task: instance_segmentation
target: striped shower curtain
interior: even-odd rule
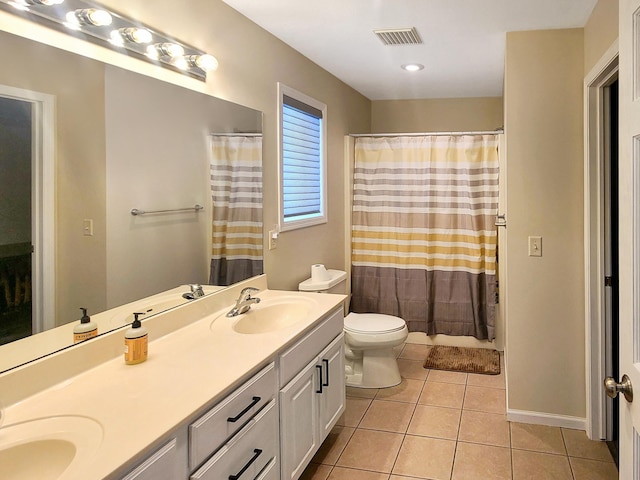
[[[356,138],[352,231],[352,294],[351,309],[356,312],[373,312],[401,316],[407,323],[409,330],[437,334],[473,336],[479,339],[493,339],[495,319],[495,286],[497,233],[494,225],[498,199],[498,135],[431,135],[433,136],[366,137]]]
[[[211,192],[213,205],[212,242],[210,273],[209,284],[225,286],[263,273],[262,204],[262,137],[253,135],[249,136],[212,135],[211,140]]]

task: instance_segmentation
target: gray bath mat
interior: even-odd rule
[[[430,350],[424,363],[424,368],[472,373],[495,375],[500,374],[500,357],[498,351],[490,349],[463,347],[433,346]]]

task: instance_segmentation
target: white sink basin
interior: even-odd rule
[[[44,418],[6,426],[0,428],[0,478],[4,480],[49,480],[73,477],[73,472],[79,465],[89,463],[102,442],[103,432],[100,424],[89,418],[74,416],[61,416]]]
[[[232,329],[238,333],[247,334],[256,334],[265,333],[282,329],[290,326],[306,319],[316,305],[314,301],[304,297],[286,296],[282,296],[271,299],[263,299],[261,303],[253,304],[250,310],[231,319],[233,320]]]

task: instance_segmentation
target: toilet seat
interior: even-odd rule
[[[364,334],[380,334],[397,332],[406,328],[406,322],[401,318],[385,314],[367,313],[360,314],[358,313],[349,313],[344,320],[344,329],[348,332]]]

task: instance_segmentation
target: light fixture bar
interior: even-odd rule
[[[84,35],[83,39],[89,40],[125,54],[134,53],[136,57],[192,76],[206,82],[207,71],[217,69],[217,60],[212,56],[191,46],[162,34],[135,20],[130,19],[108,9],[96,2],[84,0],[0,0],[0,9],[35,22],[51,27],[77,37]]]

